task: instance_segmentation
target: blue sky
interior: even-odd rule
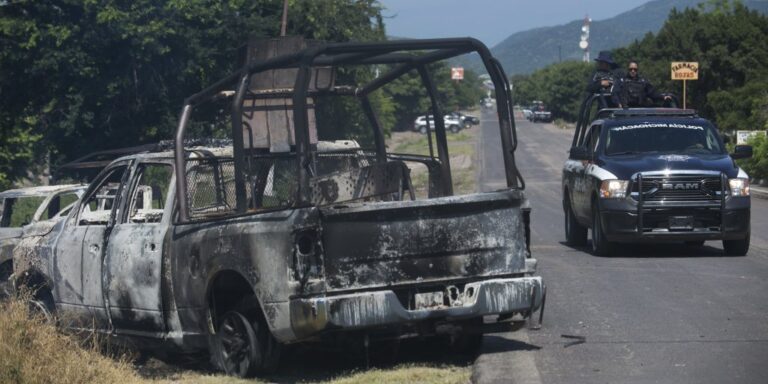
[[[650,0],[538,0],[534,1],[506,0],[379,0],[386,8],[384,12],[388,36],[426,38],[471,36],[479,39],[491,47],[513,33],[533,28],[563,24],[576,19],[582,19],[588,14],[594,21],[609,18],[645,3]]]

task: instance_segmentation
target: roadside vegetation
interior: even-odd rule
[[[765,183],[768,183],[768,141],[766,137],[758,136],[752,138],[747,141],[747,145],[752,145],[753,149],[753,154],[752,158],[739,160],[736,162],[754,179],[761,180]]]
[[[95,342],[92,338],[80,339],[60,333],[52,326],[44,322],[42,318],[30,318],[25,303],[18,300],[11,300],[0,304],[0,383],[27,383],[31,384],[44,383],[138,383],[141,379],[133,372],[130,356],[117,354],[114,358],[105,356],[99,342]]]
[[[721,131],[729,135],[738,130],[768,130],[768,58],[768,16],[747,8],[738,1],[722,0],[705,1],[698,8],[672,11],[659,33],[646,35],[643,39],[614,51],[614,59],[623,66],[630,60],[639,60],[640,72],[652,82],[658,90],[674,92],[682,98],[682,82],[670,80],[670,65],[672,61],[699,61],[699,80],[687,82],[688,107],[696,109],[703,116],[715,122]],[[528,75],[512,76],[516,102],[525,105],[533,100],[542,100],[552,111],[554,116],[573,122],[577,119],[579,104],[583,99],[586,82],[594,67],[594,63],[564,62],[551,65]],[[755,158],[743,162],[753,177],[765,178],[768,171],[768,165],[762,143],[756,141]]]
[[[279,35],[283,1],[274,0],[213,2],[154,0],[138,0],[129,2],[64,1],[60,2],[0,1],[0,73],[14,76],[0,76],[0,170],[0,189],[7,189],[16,182],[82,156],[85,147],[88,152],[144,144],[172,138],[184,99],[232,72],[241,65],[241,49],[249,38],[275,37]],[[332,42],[385,40],[386,34],[382,13],[383,5],[376,0],[290,1],[287,35]],[[386,130],[408,124],[426,111],[425,96],[418,84],[418,75],[412,73],[370,97]],[[353,135],[364,145],[372,140],[362,121],[365,117],[354,99],[317,107],[318,126],[327,125],[335,129],[325,139]],[[438,63],[431,67],[443,109],[450,111],[476,104],[482,96],[477,75],[468,70],[462,82],[451,81],[449,65]],[[342,71],[337,78],[337,84],[369,80],[389,68],[380,66]],[[217,136],[216,128],[202,128],[198,136]],[[204,112],[216,116],[216,110]]]
[[[392,367],[365,369],[341,369],[336,373],[330,373],[326,370],[319,374],[312,371],[302,378],[301,370],[313,370],[301,364],[285,373],[279,371],[275,376],[262,379],[244,380],[210,372],[204,359],[197,363],[197,370],[188,364],[184,367],[165,364],[153,358],[149,360],[155,364],[136,364],[139,354],[111,347],[108,340],[90,335],[65,335],[41,318],[30,318],[26,304],[20,300],[9,300],[0,303],[0,383],[49,384],[109,383],[142,384],[168,383],[191,384],[257,383],[290,381],[295,382],[337,384],[390,383],[461,384],[468,382],[471,371],[469,366],[440,363],[407,362]]]

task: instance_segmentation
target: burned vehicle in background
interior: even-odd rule
[[[13,272],[13,251],[25,231],[32,231],[29,227],[40,222],[57,220],[67,216],[70,209],[85,190],[86,185],[71,184],[67,185],[32,187],[7,190],[0,193],[0,297],[6,297],[10,292],[7,285],[10,277]],[[39,225],[44,227],[51,224],[46,223]]]
[[[515,164],[514,152],[517,145],[509,86],[500,64],[482,43],[470,38],[311,45],[300,38],[251,42],[243,69],[186,99],[172,150],[122,157],[105,168],[70,212],[48,235],[30,239],[13,255],[26,267],[17,269],[16,286],[34,286],[38,305],[51,312],[65,312],[73,327],[90,328],[154,348],[171,348],[181,352],[209,351],[215,365],[231,375],[250,376],[275,369],[283,345],[345,338],[360,341],[444,335],[458,348],[477,348],[484,332],[510,330],[513,318],[530,318],[543,307],[546,290],[527,245],[528,214],[523,180]],[[471,52],[479,53],[495,85],[506,187],[493,192],[455,196],[444,120],[435,120],[434,139],[428,134],[429,155],[390,153],[370,95],[408,72],[415,72],[423,82],[434,116],[443,116],[428,64]],[[340,119],[321,119],[322,106],[339,99],[354,101],[362,110],[373,147],[338,138]],[[228,126],[232,147],[193,147],[186,145],[188,132],[216,123]],[[342,84],[339,68],[367,68],[380,65],[388,70],[362,84]],[[228,106],[225,112],[199,124],[196,113],[219,101]],[[427,169],[425,194],[418,194],[410,170],[417,165]],[[109,214],[96,217],[83,213],[108,198]]]

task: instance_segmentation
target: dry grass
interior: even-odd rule
[[[363,372],[355,373],[348,376],[336,378],[325,383],[332,384],[395,383],[413,383],[436,384],[463,384],[469,382],[471,371],[469,368],[452,366],[448,367],[436,367],[413,365],[407,365],[405,366],[400,366],[390,369],[373,369]]]
[[[389,368],[375,368],[366,370],[361,368],[341,369],[335,374],[331,371],[324,374],[320,379],[311,372],[282,372],[263,380],[258,379],[244,380],[227,376],[169,366],[156,372],[140,375],[129,354],[105,353],[106,342],[92,337],[84,338],[64,334],[40,319],[30,319],[24,301],[15,300],[0,303],[0,383],[139,383],[221,384],[226,383],[239,383],[294,382],[336,384],[367,383],[401,383],[450,384],[468,383],[471,372],[470,366],[439,363],[409,363]]]
[[[409,364],[388,368],[374,368],[367,370],[347,372],[328,380],[317,381],[313,380],[297,380],[301,383],[336,384],[362,384],[409,383],[432,384],[464,384],[469,382],[471,371],[470,367],[443,366],[429,366],[413,364]],[[270,380],[246,379],[237,379],[220,374],[214,375],[191,372],[185,372],[171,377],[150,381],[154,383],[194,384],[253,384],[273,382],[294,382],[295,378],[281,380],[280,376],[271,377]]]
[[[0,383],[132,383],[137,383],[141,381],[133,370],[128,357],[124,355],[111,358],[104,356],[101,352],[100,343],[89,340],[84,341],[59,333],[54,326],[44,323],[40,318],[30,319],[25,302],[14,300],[0,304]]]
[[[448,134],[447,137],[453,181],[454,192],[459,195],[477,192],[475,173],[475,163],[476,141],[480,131],[479,125],[463,130],[456,134]],[[425,155],[430,155],[427,136],[416,132],[394,132],[388,143],[389,150],[393,153],[399,153]],[[411,170],[411,178],[418,195],[421,199],[426,197],[428,179],[426,167],[420,164],[408,163]],[[436,140],[433,132],[432,137],[434,144]]]

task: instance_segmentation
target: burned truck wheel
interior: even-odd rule
[[[215,347],[213,351],[218,367],[228,374],[240,377],[249,377],[272,372],[277,366],[278,359],[275,358],[274,340],[268,330],[258,320],[252,321],[238,311],[229,311],[221,317],[215,338]]]
[[[29,299],[28,306],[29,316],[32,318],[38,318],[49,324],[55,324],[55,307],[52,294],[47,288],[39,288],[33,297]]]

